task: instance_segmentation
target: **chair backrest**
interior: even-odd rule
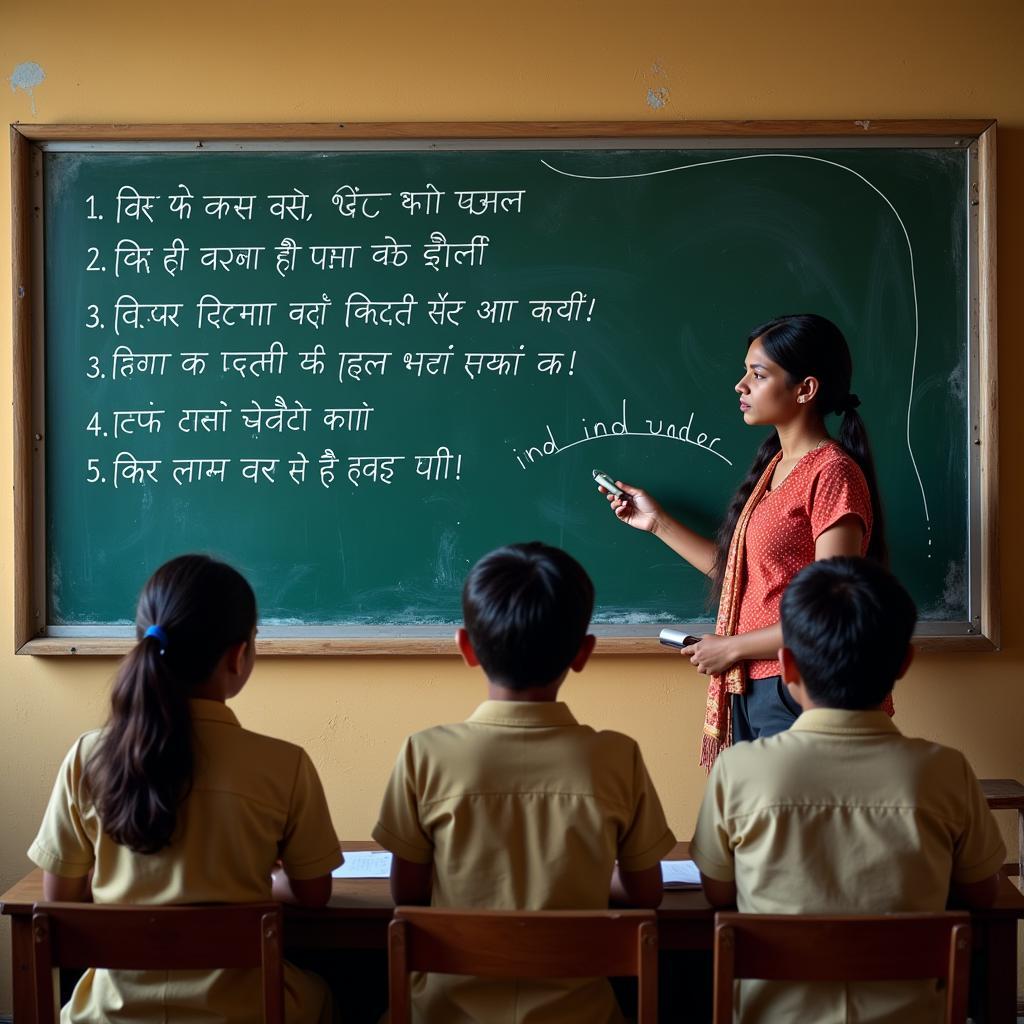
[[[389,929],[389,979],[391,1024],[408,1024],[411,1018],[409,971],[420,971],[494,978],[578,978],[606,976],[636,976],[639,996],[637,1024],[654,1024],[657,1017],[657,926],[654,911],[494,911],[407,907],[397,907]]]
[[[754,979],[784,981],[869,981],[939,979],[946,981],[946,1021],[961,1024],[966,1020],[970,951],[970,918],[965,913],[899,914],[872,916],[761,915],[730,913],[716,914],[714,956],[714,1024],[732,1024],[734,979]]]
[[[191,906],[131,906],[66,903],[38,903],[33,906],[32,931],[37,1018],[40,1024],[53,1024],[55,1005],[53,970],[59,967],[83,969],[90,967],[131,970],[210,970],[218,968],[261,968],[264,1024],[284,1024],[281,905],[274,903]]]

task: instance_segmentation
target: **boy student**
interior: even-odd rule
[[[690,852],[700,868],[707,898],[715,906],[737,905],[741,912],[801,914],[937,912],[951,902],[975,908],[993,903],[1006,850],[970,765],[959,751],[932,742],[903,737],[880,706],[912,661],[911,635],[917,617],[913,602],[899,582],[877,563],[855,558],[836,558],[810,563],[789,584],[781,604],[783,679],[803,712],[789,731],[726,750],[712,769]],[[785,984],[746,981],[740,984],[739,1019],[832,1022],[897,1021],[901,1024],[941,1019],[941,1006],[933,983]]]
[[[659,859],[675,845],[636,742],[622,734],[580,725],[557,695],[569,671],[582,671],[596,640],[587,633],[595,592],[585,570],[566,552],[536,542],[503,547],[483,557],[471,570],[463,589],[464,624],[455,639],[467,665],[483,667],[489,696],[464,723],[429,728],[406,739],[391,777],[372,838],[394,853],[391,883],[395,903],[502,909],[604,909],[610,903],[655,908],[663,898]],[[599,1024],[622,1020],[607,979],[500,982],[431,974],[413,981],[414,1009],[418,1022],[530,1024]]]

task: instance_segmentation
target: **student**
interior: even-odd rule
[[[722,754],[710,775],[691,848],[710,903],[753,913],[866,914],[943,911],[949,901],[972,908],[993,903],[1006,850],[970,765],[958,750],[901,735],[881,706],[913,658],[910,640],[917,615],[912,600],[896,579],[877,563],[851,557],[814,562],[798,574],[784,595],[781,608],[784,646],[779,652],[785,682],[803,712],[788,732],[736,746]],[[741,984],[740,1020],[802,1020],[822,1022],[898,1021],[902,1024],[942,1019],[934,984],[784,985],[745,981]]]
[[[456,641],[467,665],[483,667],[489,696],[464,723],[435,727],[408,737],[398,757],[372,838],[394,853],[391,883],[395,903],[498,909],[604,909],[611,903],[654,908],[662,901],[661,857],[675,845],[636,742],[620,733],[580,726],[557,694],[570,669],[581,672],[596,642],[587,632],[595,593],[584,569],[564,551],[537,543],[503,547],[483,557],[471,570],[463,589],[464,627],[457,630]],[[622,1019],[607,979],[499,982],[428,975],[412,981],[416,1021],[443,1024],[520,1024],[602,1024]]]
[[[231,567],[201,555],[186,555],[166,563],[147,581],[137,605],[137,644],[122,662],[113,688],[110,716],[104,728],[79,737],[64,760],[40,829],[27,855],[44,871],[43,897],[48,900],[143,904],[230,903],[280,899],[317,907],[329,900],[332,869],[343,862],[319,778],[305,751],[295,745],[245,730],[224,703],[243,688],[254,666],[257,604],[249,584]],[[260,1017],[260,986],[252,971],[178,972],[115,972],[88,969],[62,1012],[62,1022],[202,1020],[251,1021]],[[285,965],[286,1011],[289,1024],[331,1020],[330,996],[322,979]]]
[[[712,578],[712,597],[718,601],[717,632],[682,650],[700,672],[710,675],[700,761],[709,770],[720,750],[732,742],[771,735],[790,727],[799,712],[781,681],[776,653],[780,645],[779,603],[786,586],[800,568],[814,560],[841,555],[866,555],[884,563],[886,556],[882,512],[866,428],[856,410],[861,400],[851,392],[852,362],[846,340],[836,324],[817,314],[781,316],[755,328],[748,336],[744,375],[735,386],[745,424],[772,427],[735,495],[714,540],[701,536],[673,518],[645,491],[617,481],[626,496],[619,498],[602,488],[620,521],[652,533],[698,570]],[[824,417],[833,413],[843,416],[837,440],[829,436]]]

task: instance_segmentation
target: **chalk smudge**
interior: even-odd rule
[[[33,116],[37,116],[37,110],[33,90],[45,80],[45,74],[41,66],[34,62],[29,61],[19,64],[9,78],[12,93],[20,89],[28,93],[31,103]]]

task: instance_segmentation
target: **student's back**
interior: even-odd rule
[[[398,779],[416,779],[417,801],[413,808],[392,785],[384,804],[393,819],[382,816],[378,838],[408,860],[431,858],[434,866],[432,905],[513,909],[602,909],[608,907],[609,883],[617,858],[626,870],[647,866],[651,849],[663,852],[668,831],[661,813],[649,814],[643,803],[657,801],[635,740],[616,732],[596,730],[578,723],[565,703],[490,701],[483,702],[466,722],[436,727],[410,736],[399,759],[405,767]],[[424,839],[414,846],[400,838],[420,830]],[[389,824],[401,831],[392,835]]]
[[[710,901],[748,913],[865,914],[942,911],[951,893],[970,906],[991,900],[1006,851],[971,768],[960,752],[928,741],[904,737],[880,706],[911,661],[910,640],[917,613],[910,598],[896,580],[878,564],[859,559],[836,558],[808,565],[791,583],[782,601],[783,677],[803,712],[788,732],[725,750],[711,771],[691,848]],[[738,1010],[742,1022],[800,1020],[839,1024],[935,1022],[942,1008],[933,983],[784,984],[748,981],[741,983]]]
[[[789,733],[735,746],[711,783],[711,792],[722,802],[715,818],[727,823],[734,858],[739,909],[755,913],[881,913],[893,911],[939,911],[945,909],[951,878],[974,882],[1002,864],[1002,845],[972,770],[961,752],[926,740],[902,736],[885,711],[839,711],[821,708],[805,710]],[[711,858],[701,863],[716,878]]]
[[[96,903],[165,904],[264,901],[291,895],[313,902],[341,858],[319,779],[306,753],[293,744],[245,730],[223,700],[241,690],[252,666],[255,605],[246,581],[228,567],[197,556],[185,556],[157,570],[140,599],[140,632],[153,623],[120,670],[107,727],[80,736],[66,757],[29,857],[43,869],[47,898],[93,899]],[[90,970],[82,977],[62,1015],[62,1021],[249,1021],[259,1017],[259,972],[236,970],[209,972],[139,972]],[[285,965],[286,1014],[290,1024],[327,1021],[331,1003],[321,980]],[[215,609],[157,600],[162,592],[193,595],[202,590],[208,599],[232,597]],[[209,622],[210,658],[186,656],[182,646],[196,641],[196,619]],[[284,873],[272,887],[271,875],[279,858]],[[166,625],[154,623],[155,611]]]
[[[734,855],[738,908],[753,913],[881,913],[898,910],[944,910],[953,872],[966,881],[980,864],[983,876],[1002,861],[996,834],[987,825],[992,819],[970,766],[962,753],[928,740],[903,736],[885,712],[810,709],[798,718],[792,733],[737,744],[713,782],[713,792],[721,795],[720,819],[727,822]],[[709,860],[708,873],[716,877]]]
[[[391,888],[396,901],[447,907],[506,909],[604,909],[610,899],[655,907],[661,898],[660,857],[675,845],[635,741],[615,732],[599,732],[578,723],[556,694],[569,669],[581,670],[594,644],[587,632],[594,591],[582,568],[564,552],[533,543],[498,550],[477,563],[466,582],[463,599],[466,626],[457,638],[467,662],[485,668],[489,697],[466,722],[432,728],[412,735],[403,746],[386,792],[374,838],[395,854]],[[533,980],[514,983],[432,976],[413,979],[415,1020],[443,1024],[603,1024],[622,1020],[607,980]]]

